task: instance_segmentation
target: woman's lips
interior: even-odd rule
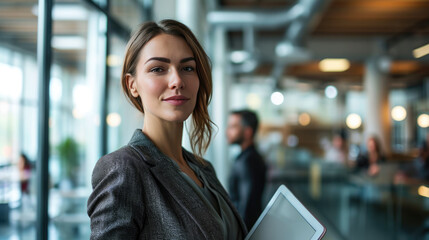
[[[167,102],[175,106],[177,106],[185,104],[189,99],[189,98],[179,95],[178,96],[174,96],[167,98],[163,99],[163,101]]]

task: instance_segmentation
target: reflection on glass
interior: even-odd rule
[[[54,5],[53,20],[53,36],[52,40],[53,56],[50,110],[51,114],[50,135],[50,171],[51,181],[49,213],[52,222],[57,228],[57,239],[70,238],[89,239],[89,220],[86,214],[86,200],[91,190],[90,182],[92,169],[95,163],[100,156],[99,122],[95,121],[99,116],[101,109],[101,96],[105,69],[105,17],[87,6],[80,1],[71,1],[67,3],[58,2]],[[71,221],[75,224],[65,224]],[[66,9],[71,11],[66,13]]]
[[[37,97],[38,89],[37,76],[38,72],[36,59],[37,17],[30,11],[37,0],[24,2],[8,1],[1,3],[0,14],[0,148],[0,239],[32,239],[34,235],[36,204],[35,172],[34,168],[37,154],[37,122],[38,104]],[[15,228],[20,223],[23,228],[19,229]],[[33,230],[23,230],[28,228]]]

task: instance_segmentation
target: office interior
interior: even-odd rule
[[[143,117],[125,98],[120,85],[121,66],[127,41],[131,33],[141,22],[169,18],[179,20],[191,28],[211,58],[213,82],[213,97],[209,107],[212,119],[216,125],[216,133],[205,156],[213,165],[222,184],[227,185],[229,170],[240,149],[227,144],[225,133],[229,111],[245,108],[254,110],[260,118],[260,126],[256,137],[257,146],[269,167],[268,180],[263,198],[266,204],[279,185],[284,184],[328,228],[324,239],[429,239],[429,182],[426,165],[421,161],[422,145],[429,133],[429,0],[126,0],[0,0],[0,239],[88,239],[90,234],[89,218],[86,213],[86,201],[91,191],[91,175],[93,167],[100,157],[127,144],[134,130],[143,126]],[[375,135],[386,158],[374,175],[363,169],[357,169],[357,158],[367,151],[367,140]],[[23,173],[18,166],[22,152],[30,159],[30,168]],[[21,178],[29,178],[28,191],[22,191]],[[184,146],[190,149],[185,133]],[[342,137],[338,148],[338,136]]]

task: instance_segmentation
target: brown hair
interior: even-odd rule
[[[208,111],[208,106],[210,102],[212,93],[212,84],[210,60],[204,50],[188,27],[176,20],[161,20],[159,24],[152,22],[147,22],[141,25],[134,33],[127,44],[121,79],[122,88],[126,96],[130,101],[140,112],[144,113],[143,104],[140,96],[133,97],[127,84],[126,77],[128,73],[135,77],[136,71],[136,67],[139,60],[140,53],[146,43],[156,36],[163,33],[180,37],[184,39],[193,52],[196,63],[196,68],[199,81],[199,89],[197,95],[196,105],[192,114],[192,127],[189,133],[190,137],[192,151],[198,160],[202,161],[202,156],[207,149],[210,143],[213,129],[212,124]]]
[[[379,156],[383,155],[383,151],[381,145],[380,140],[376,135],[372,135],[368,138],[367,142],[372,141],[374,141],[375,150],[376,152]]]

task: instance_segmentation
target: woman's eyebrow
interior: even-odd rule
[[[147,63],[147,62],[155,60],[155,61],[159,61],[167,63],[170,63],[171,61],[170,59],[161,57],[151,57],[153,58],[149,58],[145,63]],[[185,58],[180,61],[180,63],[188,62],[191,61],[195,61],[195,58],[193,57],[187,57],[189,58]]]
[[[189,58],[185,58],[180,61],[180,63],[182,63],[190,61],[195,61],[195,58],[193,57],[187,57]]]
[[[153,58],[149,58],[145,63],[146,63],[153,60],[164,62],[169,63],[171,62],[170,59],[161,57],[151,57]]]

